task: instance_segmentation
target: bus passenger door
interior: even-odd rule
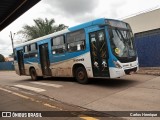
[[[23,50],[18,50],[17,53],[18,60],[19,72],[20,75],[25,75],[24,61],[23,56]]]
[[[109,77],[108,58],[108,52],[106,43],[105,34],[104,30],[100,30],[100,31],[93,32],[89,34],[90,40],[90,52],[91,56],[92,68],[94,77]]]
[[[49,55],[48,44],[47,43],[45,44],[39,45],[40,58],[40,62],[43,75],[46,76],[51,76],[50,64]]]

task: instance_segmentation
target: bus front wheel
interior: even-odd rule
[[[38,77],[35,69],[33,68],[31,68],[30,71],[30,75],[32,80],[38,80]]]
[[[79,67],[76,69],[76,72],[75,76],[77,81],[81,84],[87,84],[89,82],[86,71],[84,67]]]

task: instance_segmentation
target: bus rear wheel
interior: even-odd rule
[[[75,76],[77,81],[81,84],[87,84],[89,82],[86,71],[84,67],[78,67],[76,70]]]
[[[38,77],[35,69],[33,68],[31,68],[30,71],[30,75],[32,80],[38,80]]]

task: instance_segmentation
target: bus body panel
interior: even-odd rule
[[[128,70],[136,69],[135,70],[134,72],[137,72],[139,70],[138,61],[137,59],[136,61],[127,63],[120,63],[119,61],[119,64],[123,67],[121,68],[111,67],[109,68],[110,72],[110,78],[117,78],[117,77],[126,75],[125,71]]]
[[[17,66],[19,66],[17,61],[14,61],[14,66],[16,74],[20,75],[19,67]]]
[[[29,63],[25,63],[25,67],[26,75],[28,75],[29,77],[30,73],[30,68],[34,68],[36,70],[37,76],[43,76],[41,68],[38,63],[34,62],[27,62]]]
[[[86,70],[88,77],[93,77],[91,66],[91,63],[89,59],[88,61],[88,57],[90,57],[90,53],[88,52],[79,56],[68,59],[63,61],[53,63],[52,62],[50,67],[52,71],[52,75],[54,76],[67,77],[71,77],[73,76],[73,72],[72,69],[75,64],[80,64],[84,66]]]
[[[23,54],[23,47],[19,47],[14,50],[16,53],[15,52],[16,56],[16,61],[14,61],[15,69],[16,73],[19,75],[25,75],[24,61]]]
[[[47,44],[47,48],[48,54],[47,52],[48,58],[48,67],[47,69],[51,71],[50,75],[48,76],[63,77],[73,77],[73,66],[78,64],[84,66],[85,70],[86,68],[87,76],[90,78],[95,77],[99,78],[103,77],[110,78],[115,78],[120,77],[125,75],[127,70],[134,69],[135,73],[139,68],[138,63],[138,59],[135,61],[123,63],[121,63],[113,53],[113,50],[111,50],[110,38],[109,31],[109,26],[103,24],[106,24],[106,20],[107,21],[112,19],[108,19],[102,18],[73,27],[54,33],[35,39],[22,44],[15,47],[15,56],[17,57],[14,62],[15,68],[16,73],[20,75],[30,75],[30,68],[34,68],[36,70],[37,76],[47,76],[44,73],[45,66],[42,65],[43,60],[42,57],[43,55],[47,55],[42,53],[41,47],[46,44]],[[107,55],[107,59],[106,57],[107,62],[108,72],[108,76],[96,76],[94,75],[93,64],[91,57],[92,57],[91,52],[91,45],[90,47],[91,42],[90,37],[91,33],[97,32],[99,31],[103,31],[104,33],[106,45]],[[85,32],[85,48],[86,49],[73,52],[71,52],[67,51],[67,47],[66,38],[67,34],[71,32],[77,31],[78,30],[84,30]],[[52,38],[56,37],[62,35],[65,37],[65,44],[66,50],[64,53],[58,54],[54,54],[53,50],[52,49]],[[31,51],[27,53],[24,52],[24,46],[28,45],[28,46],[32,44],[32,43],[36,43],[37,45],[37,53],[35,53]],[[26,72],[20,71],[19,62],[19,61],[17,53],[20,50],[22,50],[24,58],[23,60],[24,64],[24,71]],[[114,62],[115,62],[119,64],[120,68],[117,68]],[[31,57],[27,57],[27,54],[33,56]],[[121,21],[114,20],[114,21],[121,22]],[[103,26],[101,28],[101,25],[105,25]],[[98,49],[101,50],[101,48]]]

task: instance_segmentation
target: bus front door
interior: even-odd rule
[[[24,61],[23,56],[23,50],[18,50],[17,53],[18,59],[19,73],[21,75],[25,75]]]
[[[50,64],[49,55],[48,44],[46,43],[47,44],[43,44],[39,46],[40,57],[40,61],[42,72],[44,76],[51,76]]]
[[[93,32],[89,34],[90,40],[90,52],[91,56],[92,68],[94,77],[109,77],[108,58],[108,52],[106,43],[105,34],[104,30],[100,30],[100,31]]]

